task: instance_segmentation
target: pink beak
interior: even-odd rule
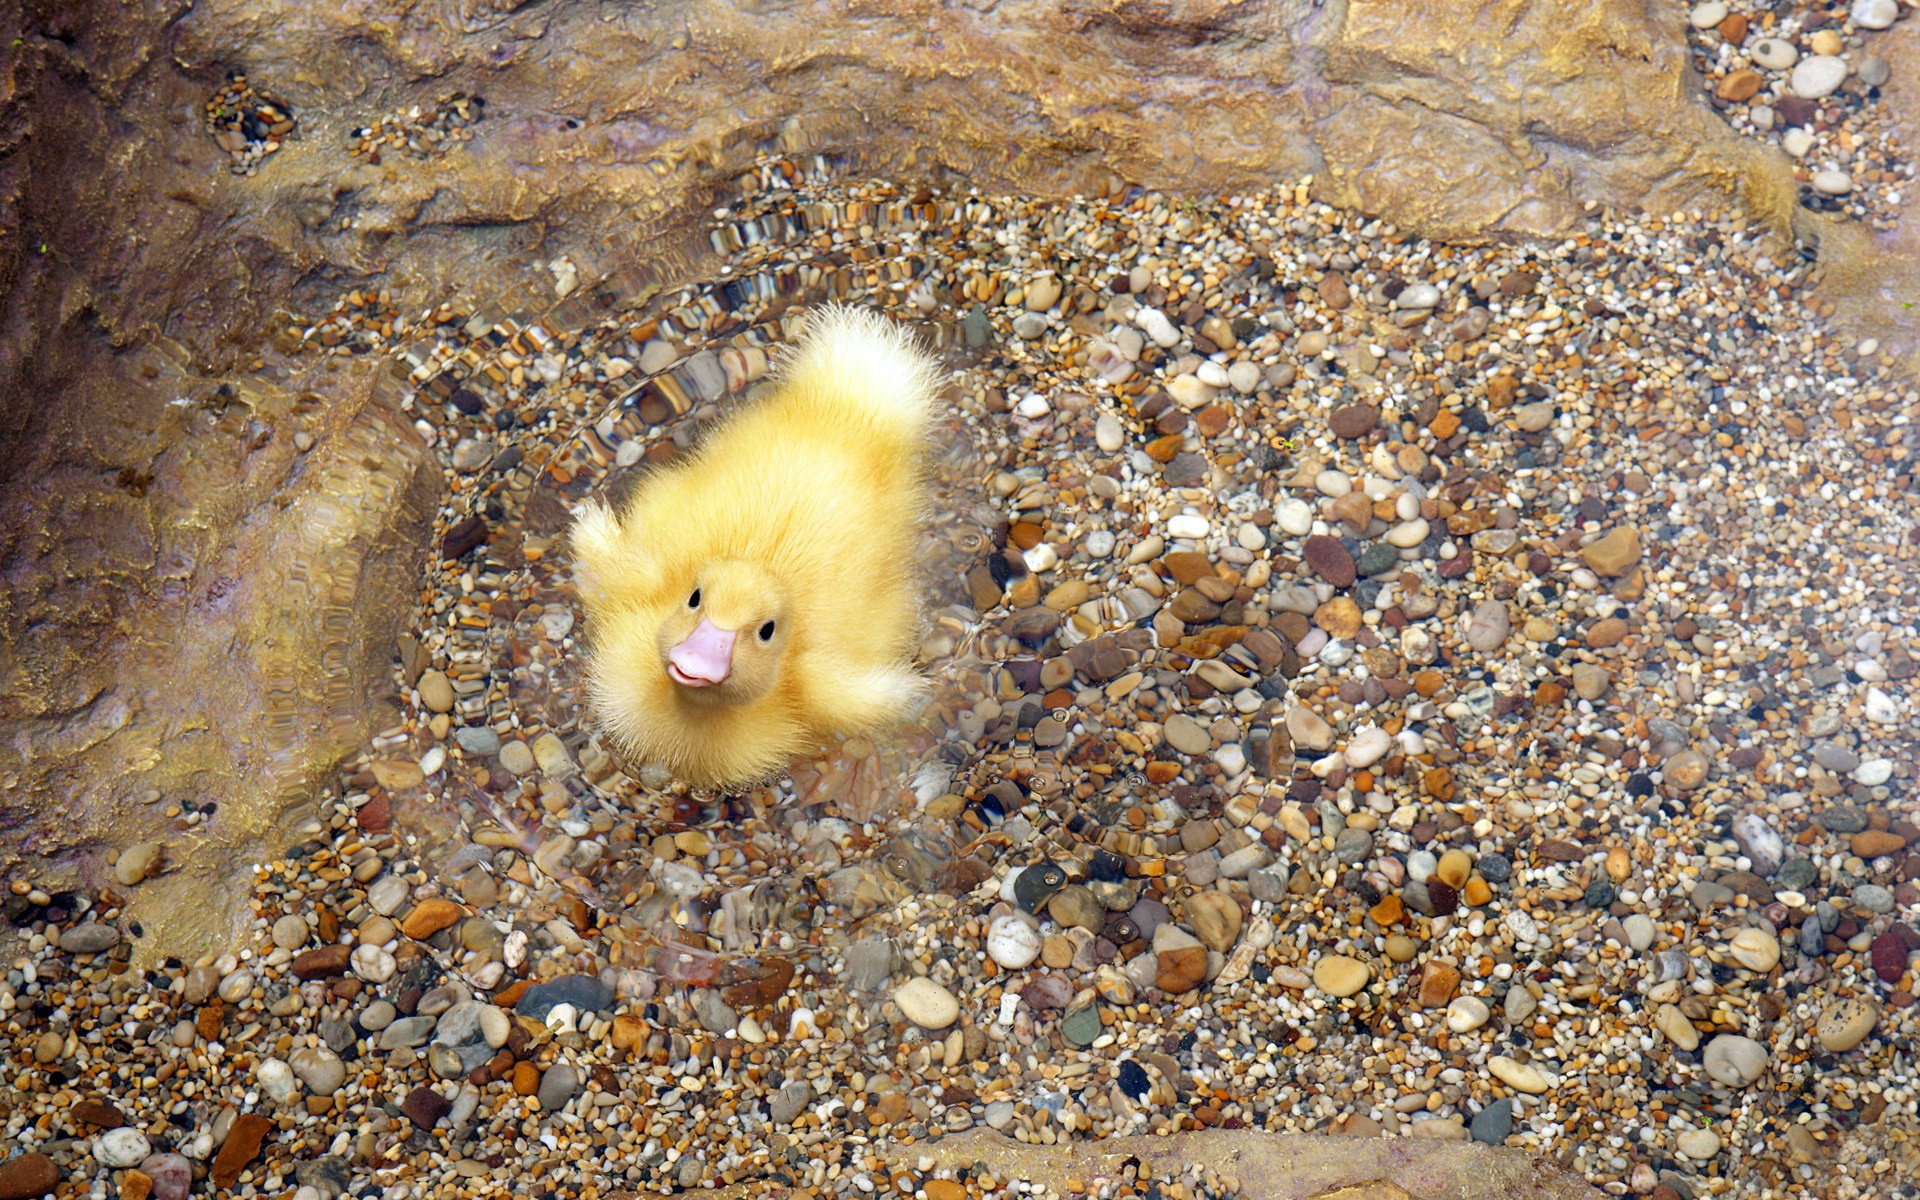
[[[704,687],[716,685],[724,681],[730,673],[732,651],[737,631],[722,630],[703,618],[694,630],[669,652],[668,673],[676,682],[689,687]]]

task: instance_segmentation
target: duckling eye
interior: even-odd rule
[[[775,621],[769,620],[762,625],[758,631],[758,637],[763,643],[772,641],[775,631]]]
[[[701,593],[700,589],[696,588],[689,597],[687,604],[690,609],[696,609],[700,606],[701,600]]]

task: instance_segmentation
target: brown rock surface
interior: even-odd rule
[[[1601,1193],[1568,1171],[1525,1152],[1462,1142],[1279,1134],[1253,1130],[1198,1130],[1167,1136],[1142,1135],[1048,1146],[1021,1143],[985,1128],[890,1151],[895,1160],[911,1169],[923,1155],[939,1170],[982,1164],[999,1179],[1016,1178],[1066,1194],[1068,1179],[1082,1182],[1090,1195],[1101,1181],[1119,1182],[1151,1173],[1153,1178],[1175,1177],[1186,1163],[1204,1163],[1210,1171],[1239,1179],[1242,1200],[1473,1200],[1495,1196],[1510,1200],[1599,1200]],[[702,1189],[681,1193],[693,1200],[726,1200],[754,1195],[761,1184],[741,1184],[721,1189]]]

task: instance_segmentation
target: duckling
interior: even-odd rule
[[[934,361],[901,329],[871,310],[835,305],[813,313],[799,342],[776,367],[774,393],[729,417],[691,456],[644,478],[618,512],[597,500],[578,509],[569,537],[589,621],[591,702],[601,724],[634,758],[664,765],[695,788],[738,788],[764,779],[835,734],[874,733],[908,715],[924,699],[925,684],[912,668],[920,611],[915,555],[926,502],[924,460],[942,377]]]

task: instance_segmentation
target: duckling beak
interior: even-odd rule
[[[669,652],[668,674],[679,684],[690,687],[708,687],[724,682],[730,674],[732,652],[737,631],[723,630],[703,618],[693,631]]]

